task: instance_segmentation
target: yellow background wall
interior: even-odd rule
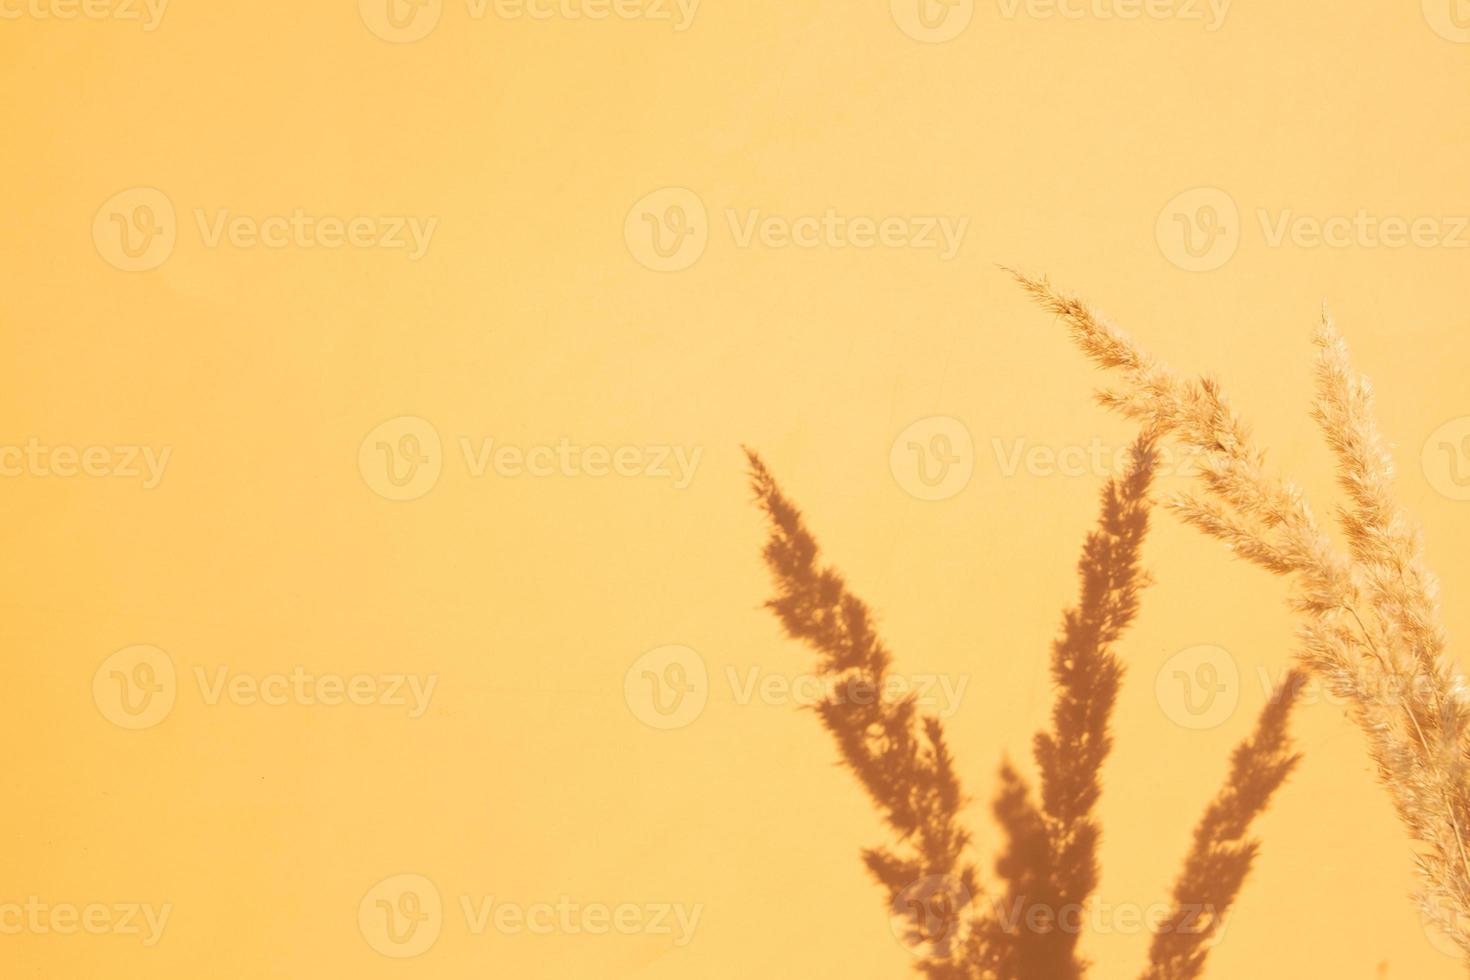
[[[1470,414],[1466,302],[1470,51],[1449,0],[1348,6],[1324,1],[1074,5],[1075,18],[1001,0],[922,11],[883,0],[704,0],[685,22],[671,3],[597,21],[433,0],[422,9],[351,4],[173,0],[150,31],[121,0],[0,0],[6,219],[0,233],[0,446],[107,447],[86,473],[6,455],[0,720],[9,801],[0,811],[0,903],[170,905],[162,937],[0,931],[0,973],[44,977],[897,977],[910,969],[857,852],[887,839],[814,717],[781,697],[742,699],[729,676],[794,679],[812,664],[759,606],[769,591],[739,445],[758,447],[855,588],[877,608],[899,669],[968,684],[947,725],[967,783],[982,862],[996,853],[987,804],[1002,754],[1023,761],[1050,705],[1045,659],[1104,473],[1005,463],[1014,448],[1122,447],[1132,434],[1089,402],[1094,373],[996,265],[1042,271],[1098,303],[1183,371],[1217,371],[1280,464],[1328,511],[1331,463],[1308,418],[1310,329],[1325,296],[1380,391],[1382,424],[1400,448],[1402,499],[1423,521],[1454,637],[1470,636],[1470,509],[1451,469]],[[1200,814],[1293,646],[1281,587],[1160,514],[1146,556],[1158,580],[1122,650],[1130,665],[1105,782],[1102,904],[1115,909],[1163,900]],[[1265,850],[1210,964],[1212,977],[1450,978],[1460,972],[1408,906],[1410,851],[1342,711],[1319,698],[1296,721],[1305,761],[1261,825]],[[471,930],[460,900],[701,906],[694,938]],[[428,708],[208,695],[222,667],[227,677],[367,675],[375,699],[397,674],[435,680]],[[625,470],[651,466],[659,446],[700,454],[691,482],[548,462],[550,475],[474,473],[462,449],[629,446]],[[380,956],[374,886],[402,873],[428,878],[444,904],[421,956]],[[697,718],[663,731],[632,666],[670,644],[706,670]],[[972,472],[945,500],[925,500],[900,433],[932,417]],[[1199,649],[1238,672],[1206,728],[1174,694],[1171,657]],[[1101,978],[1137,975],[1148,936],[1104,927],[1083,939]],[[863,219],[967,221],[955,254],[909,244],[921,221],[863,249]],[[846,223],[801,248],[741,231],[753,210],[788,222],[829,211]],[[424,249],[368,247],[398,216],[435,224]],[[250,227],[298,211],[318,222],[274,247],[249,244]],[[131,716],[118,698],[152,666],[156,717]],[[423,457],[407,491],[389,480],[379,443]],[[170,453],[159,480],[127,475],[123,447]],[[1358,214],[1425,224],[1395,248]],[[1314,245],[1310,221],[1336,219],[1341,239]]]

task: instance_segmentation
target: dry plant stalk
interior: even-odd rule
[[[1041,777],[1039,805],[1026,782],[1007,762],[993,809],[1007,842],[994,868],[1006,891],[1003,900],[983,902],[976,867],[964,857],[971,836],[958,823],[965,801],[938,718],[918,716],[914,694],[894,701],[882,699],[893,658],[874,631],[871,613],[833,568],[820,566],[817,543],[758,455],[747,450],[755,496],[771,522],[764,556],[779,592],[768,604],[790,636],[817,650],[829,694],[818,707],[821,720],[898,840],[898,849],[867,849],[864,862],[883,888],[911,946],[921,951],[920,969],[933,980],[1082,980],[1089,965],[1077,952],[1084,907],[1097,886],[1099,825],[1093,811],[1101,793],[1101,768],[1112,746],[1109,724],[1124,668],[1112,648],[1137,613],[1144,576],[1138,559],[1149,521],[1148,494],[1157,463],[1154,437],[1146,434],[1133,446],[1131,468],[1105,486],[1098,525],[1087,537],[1079,563],[1080,605],[1066,612],[1050,658],[1056,695],[1051,730],[1035,735],[1034,752]],[[1229,781],[1205,814],[1173,895],[1175,907],[1152,945],[1146,980],[1189,980],[1201,976],[1204,959],[1257,853],[1246,831],[1296,763],[1285,727],[1302,678],[1294,671],[1263,713],[1254,734],[1236,749]]]
[[[1248,432],[1213,379],[1186,381],[1141,349],[1131,338],[1079,300],[1056,291],[1045,280],[1014,273],[1025,289],[1045,308],[1065,321],[1077,346],[1099,366],[1120,373],[1124,387],[1099,394],[1101,403],[1159,430],[1200,455],[1205,496],[1179,495],[1169,504],[1183,520],[1224,543],[1238,555],[1293,581],[1292,606],[1302,614],[1300,661],[1346,700],[1348,713],[1366,735],[1370,754],[1410,837],[1417,842],[1418,905],[1465,952],[1470,966],[1470,788],[1470,705],[1463,676],[1449,658],[1439,617],[1437,580],[1424,564],[1418,534],[1392,496],[1392,463],[1372,414],[1372,387],[1350,367],[1346,346],[1324,307],[1314,340],[1317,347],[1315,416],[1336,459],[1338,480],[1347,500],[1336,513],[1349,545],[1346,555],[1333,545],[1297,488],[1268,472]]]

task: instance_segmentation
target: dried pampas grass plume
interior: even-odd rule
[[[1317,347],[1315,416],[1336,459],[1338,479],[1346,498],[1336,515],[1349,543],[1347,554],[1334,546],[1297,488],[1267,471],[1260,452],[1214,379],[1183,380],[1080,300],[1053,289],[1045,279],[1012,273],[1040,305],[1061,319],[1084,354],[1121,378],[1122,387],[1100,393],[1101,403],[1150,426],[1201,455],[1204,496],[1180,495],[1169,503],[1181,520],[1224,542],[1236,554],[1294,582],[1292,606],[1302,615],[1299,660],[1346,700],[1351,717],[1365,733],[1371,757],[1410,837],[1419,844],[1417,902],[1470,958],[1470,705],[1464,678],[1447,655],[1445,635],[1439,622],[1437,582],[1424,563],[1417,534],[1391,494],[1392,464],[1373,417],[1371,386],[1350,367],[1345,343],[1324,309],[1314,340]]]

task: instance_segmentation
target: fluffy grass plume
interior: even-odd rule
[[[1139,554],[1148,528],[1149,492],[1157,458],[1152,434],[1134,444],[1129,471],[1105,485],[1098,524],[1087,538],[1078,565],[1079,604],[1066,612],[1051,652],[1051,674],[1056,693],[1051,729],[1035,735],[1034,751],[1041,782],[1038,797],[1012,765],[1003,765],[993,810],[1006,843],[994,866],[1004,896],[987,900],[974,865],[964,857],[971,838],[958,824],[964,800],[938,718],[918,716],[913,696],[886,702],[880,697],[893,659],[873,630],[871,613],[834,569],[821,565],[817,543],[760,458],[747,449],[753,490],[771,525],[764,555],[778,591],[768,604],[790,636],[815,649],[831,694],[817,708],[845,760],[899,839],[895,847],[864,851],[866,865],[888,894],[891,912],[903,922],[910,947],[921,950],[920,969],[934,980],[1083,980],[1089,967],[1077,950],[1087,901],[1097,887],[1100,826],[1093,812],[1101,793],[1101,769],[1111,748],[1110,720],[1124,668],[1113,648],[1137,612],[1144,579]],[[1207,812],[1175,891],[1175,909],[1167,924],[1173,936],[1155,941],[1146,980],[1184,980],[1199,976],[1212,937],[1234,901],[1257,850],[1245,832],[1297,761],[1287,748],[1286,721],[1294,700],[1294,686],[1270,703],[1253,737],[1236,750],[1230,781]]]
[[[1169,504],[1183,520],[1224,543],[1239,556],[1293,581],[1292,605],[1301,615],[1299,660],[1346,701],[1349,714],[1363,731],[1375,766],[1416,849],[1418,906],[1470,957],[1470,779],[1470,705],[1463,677],[1447,655],[1435,577],[1425,566],[1417,533],[1391,495],[1393,466],[1373,417],[1371,385],[1351,368],[1345,343],[1324,309],[1314,340],[1317,347],[1315,416],[1336,459],[1338,480],[1346,498],[1336,514],[1347,541],[1346,553],[1333,544],[1297,488],[1268,471],[1247,430],[1213,379],[1185,380],[1141,349],[1129,336],[1075,298],[1056,291],[1045,280],[1016,274],[1024,289],[1067,325],[1077,346],[1099,366],[1117,372],[1123,386],[1100,394],[1101,403],[1155,428],[1201,456],[1203,495],[1180,495]]]

